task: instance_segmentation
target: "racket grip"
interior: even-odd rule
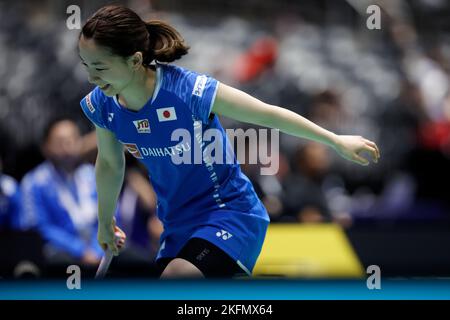
[[[104,255],[101,260],[95,276],[96,279],[100,279],[104,278],[108,270],[114,256],[112,251],[108,248],[107,248]],[[117,236],[116,234],[115,239],[116,245],[119,239],[119,238],[118,234]]]
[[[100,262],[98,269],[96,273],[95,278],[98,279],[104,278],[108,270],[110,265],[113,258],[113,254],[111,250],[109,249],[108,248],[105,252],[105,253]]]

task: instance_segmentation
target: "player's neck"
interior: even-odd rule
[[[118,98],[120,104],[128,109],[135,111],[139,111],[148,101],[153,95],[155,89],[156,81],[156,72],[149,68],[145,68],[145,69],[138,73],[132,81],[120,94]]]

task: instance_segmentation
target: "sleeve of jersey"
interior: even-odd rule
[[[206,75],[201,75],[191,71],[185,71],[182,77],[181,82],[182,82],[179,88],[183,88],[182,97],[187,104],[193,114],[199,118],[203,123],[207,124],[209,121],[209,117],[214,103],[219,82],[215,79]]]
[[[82,109],[87,118],[93,123],[98,126],[102,128],[108,129],[107,124],[108,122],[104,119],[107,119],[107,115],[106,111],[102,105],[102,95],[99,88],[97,87],[83,98],[80,103]]]

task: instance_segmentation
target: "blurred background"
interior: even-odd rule
[[[445,0],[397,0],[393,1],[337,0],[221,0],[161,1],[115,1],[131,7],[144,19],[162,19],[176,27],[191,47],[190,53],[175,64],[215,77],[220,81],[238,88],[266,102],[290,109],[339,134],[358,134],[377,142],[382,154],[380,163],[364,167],[345,161],[322,145],[280,134],[279,170],[276,175],[262,176],[259,164],[241,165],[269,212],[272,222],[254,275],[264,277],[337,278],[364,278],[368,265],[378,265],[384,277],[450,277],[450,72],[450,3]],[[80,111],[79,102],[92,88],[80,63],[77,51],[78,30],[69,30],[66,25],[68,5],[76,4],[81,10],[82,24],[93,12],[110,1],[0,1],[0,131],[1,153],[0,208],[0,277],[65,277],[67,264],[79,264],[92,274],[102,254],[95,242],[95,185],[92,166],[96,152],[92,126]],[[127,173],[117,212],[118,223],[129,235],[127,250],[112,264],[111,276],[156,276],[152,264],[162,227],[155,214],[156,199],[143,168],[127,156]],[[365,11],[374,3],[381,8],[380,29],[369,30],[366,23],[372,14]],[[246,124],[221,117],[224,128],[254,128]],[[62,180],[56,168],[76,173],[74,179]],[[248,152],[259,151],[249,147]]]

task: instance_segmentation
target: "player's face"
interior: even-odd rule
[[[78,43],[79,48],[79,54],[83,64],[88,72],[88,81],[93,84],[97,85],[107,96],[113,96],[123,91],[132,80],[135,73],[131,67],[126,62],[124,58],[110,53],[106,48],[96,45],[93,39],[85,39],[82,35]]]

